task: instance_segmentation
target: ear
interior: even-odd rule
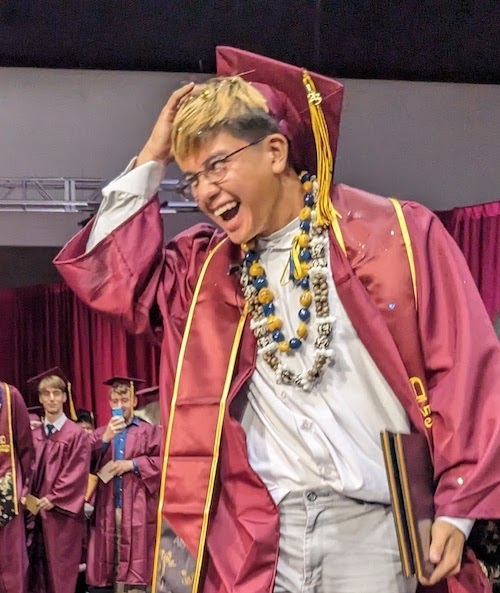
[[[67,395],[64,391],[63,403],[66,403],[67,401]]]
[[[288,165],[289,148],[288,141],[285,136],[279,133],[269,135],[265,140],[267,148],[271,157],[272,169],[274,174],[281,174],[287,169]]]

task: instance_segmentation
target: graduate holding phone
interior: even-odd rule
[[[146,591],[150,584],[152,572],[152,556],[149,552],[153,546],[160,477],[160,429],[136,417],[134,411],[137,405],[136,387],[145,381],[128,377],[113,377],[104,383],[110,386],[109,399],[111,410],[111,417],[107,425],[97,429],[92,438],[92,468],[100,477],[96,495],[94,519],[90,534],[87,573],[87,584],[103,591]]]

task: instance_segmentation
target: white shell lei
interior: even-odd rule
[[[317,334],[314,345],[314,362],[310,369],[299,374],[289,369],[283,361],[284,357],[296,355],[296,351],[291,350],[285,354],[279,351],[277,342],[273,340],[272,333],[267,326],[268,318],[264,313],[263,307],[257,297],[258,291],[253,285],[249,270],[250,264],[244,261],[240,281],[251,317],[250,326],[257,340],[258,346],[258,353],[274,372],[277,384],[296,385],[308,393],[320,379],[329,360],[333,358],[333,350],[329,347],[336,319],[330,315],[328,299],[328,287],[326,279],[328,272],[328,227],[316,224],[315,205],[312,210],[310,231],[311,239],[311,258],[309,272],[309,277],[316,315],[315,324]],[[316,203],[318,189],[316,180],[313,184],[313,192]]]

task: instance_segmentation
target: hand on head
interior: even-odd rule
[[[171,154],[171,141],[172,125],[178,109],[195,88],[195,83],[188,83],[177,90],[172,94],[162,110],[148,140],[138,156],[135,167],[153,160],[160,162],[166,165],[173,161]]]

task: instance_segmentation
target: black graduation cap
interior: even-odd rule
[[[32,377],[27,380],[27,384],[35,388],[38,393],[38,387],[41,381],[47,377],[56,376],[63,380],[66,385],[66,389],[68,400],[69,414],[72,420],[76,420],[77,415],[75,409],[72,394],[72,388],[71,383],[60,367],[55,366]]]
[[[83,409],[78,409],[76,412],[76,417],[77,415],[76,421],[77,423],[82,422],[87,422],[93,426],[94,426],[94,417],[93,413],[89,410]]]

